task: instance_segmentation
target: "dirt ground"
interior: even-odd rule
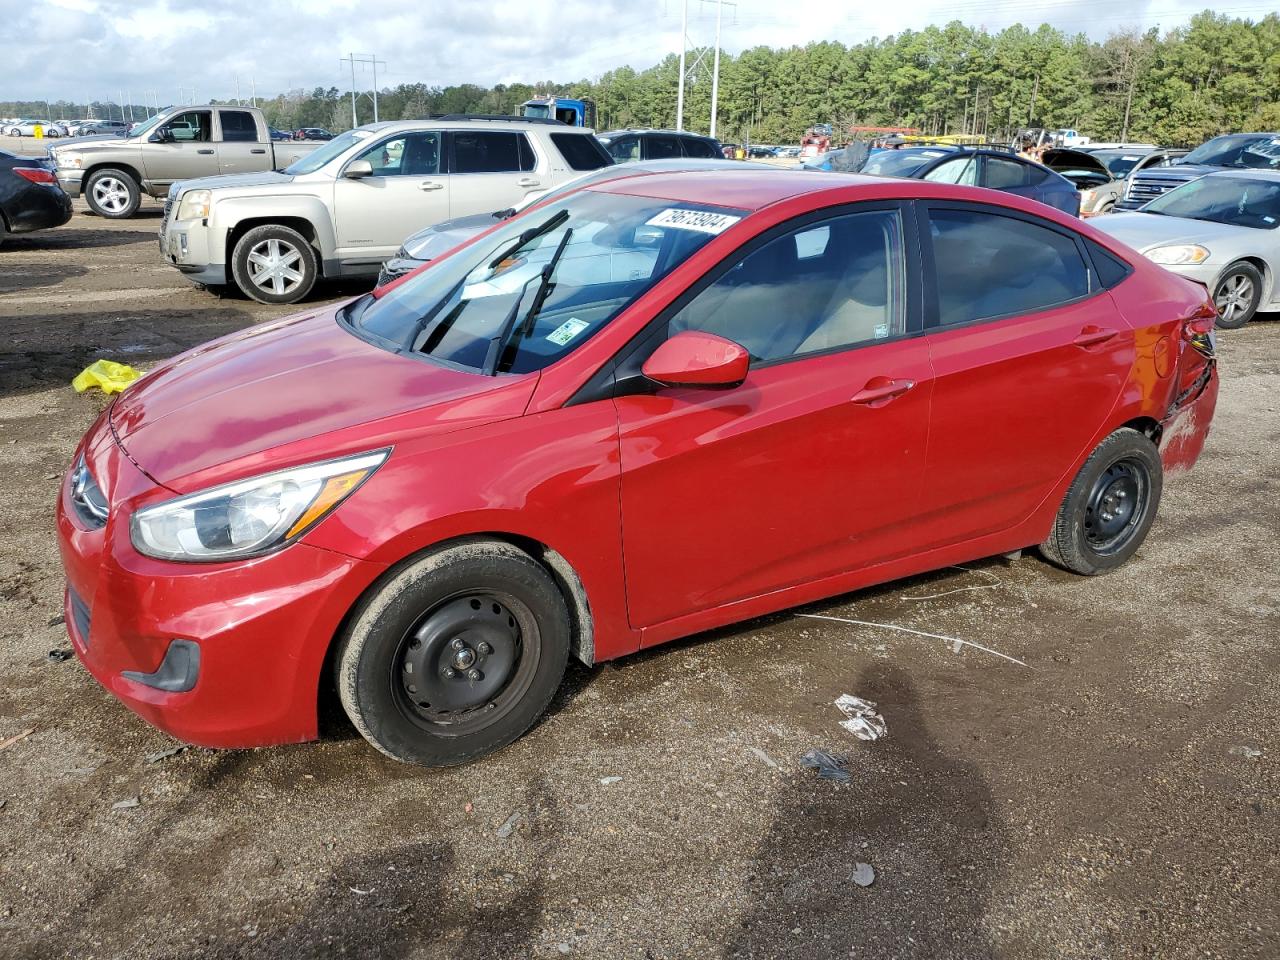
[[[63,586],[51,519],[57,479],[103,400],[71,391],[70,377],[98,356],[147,365],[209,338],[288,311],[195,291],[157,257],[158,207],[118,224],[79,214],[65,228],[8,242],[0,252],[0,891],[0,957],[153,958],[309,957],[896,958],[1273,958],[1280,955],[1279,568],[1280,325],[1274,317],[1220,338],[1224,386],[1209,447],[1196,472],[1169,482],[1158,522],[1136,560],[1109,577],[1075,578],[1033,557],[983,562],[815,604],[800,612],[891,624],[961,639],[1015,657],[887,629],[780,614],[571,675],[544,723],[503,753],[459,770],[427,771],[392,764],[338,721],[322,743],[252,751],[189,750],[156,758],[180,745],[129,713],[76,663],[47,657],[70,648],[59,619]],[[868,744],[843,731],[833,701],[844,692],[877,701],[890,733]],[[845,753],[852,782],[821,780],[798,761],[812,747]],[[853,882],[860,862],[876,872],[870,887]],[[320,290],[327,299],[360,290]]]

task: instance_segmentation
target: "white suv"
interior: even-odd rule
[[[177,182],[170,188],[160,232],[160,250],[165,259],[196,283],[214,287],[234,283],[247,295],[263,303],[293,303],[305,297],[318,278],[376,276],[380,266],[409,235],[442,220],[509,207],[531,192],[544,190],[585,171],[613,163],[589,129],[569,127],[553,120],[457,116],[434,120],[375,123],[347,132],[280,172],[213,177]]]

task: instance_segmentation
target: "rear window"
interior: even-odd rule
[[[453,147],[453,173],[488,173],[528,171],[535,167],[535,159],[532,150],[523,134],[503,131],[460,131],[452,133]]]
[[[222,139],[227,142],[256,142],[257,138],[256,124],[253,116],[246,111],[219,111],[222,130]]]
[[[608,153],[594,136],[587,134],[551,133],[551,140],[571,169],[581,171],[598,169],[612,164],[612,160]]]
[[[1126,278],[1132,271],[1131,267],[1093,240],[1086,238],[1085,242],[1100,284],[1103,288],[1110,289]]]
[[[685,157],[694,158],[718,158],[720,154],[709,141],[698,138],[682,138],[682,145]]]
[[[644,159],[662,159],[680,157],[681,153],[680,145],[676,138],[663,135],[651,135],[646,138],[647,153]]]

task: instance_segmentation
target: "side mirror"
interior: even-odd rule
[[[360,179],[372,176],[373,170],[371,163],[367,160],[354,160],[346,166],[343,172],[343,176],[349,179]]]
[[[161,143],[174,142],[174,137],[172,132],[169,128],[163,127],[153,133],[149,139],[150,142]]]
[[[728,339],[700,331],[686,331],[677,334],[660,345],[642,366],[642,373],[648,378],[666,386],[693,386],[727,388],[738,386],[745,380],[750,364],[750,355],[744,347]]]

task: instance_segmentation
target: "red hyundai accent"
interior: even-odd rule
[[[1202,450],[1218,392],[1210,336],[1216,311],[1203,288],[1169,273],[1079,221],[1012,195],[927,182],[741,170],[657,175],[605,182],[528,210],[392,286],[349,303],[251,328],[176,357],[115,400],[80,444],[57,505],[69,631],[79,657],[102,684],[148,721],[193,744],[239,748],[315,738],[318,701],[334,686],[355,727],[390,757],[433,766],[463,762],[514,741],[545,711],[572,655],[590,665],[689,634],[922,571],[1035,545],[1052,562],[1082,574],[1105,573],[1135,553],[1155,518],[1165,474],[1191,467]]]

